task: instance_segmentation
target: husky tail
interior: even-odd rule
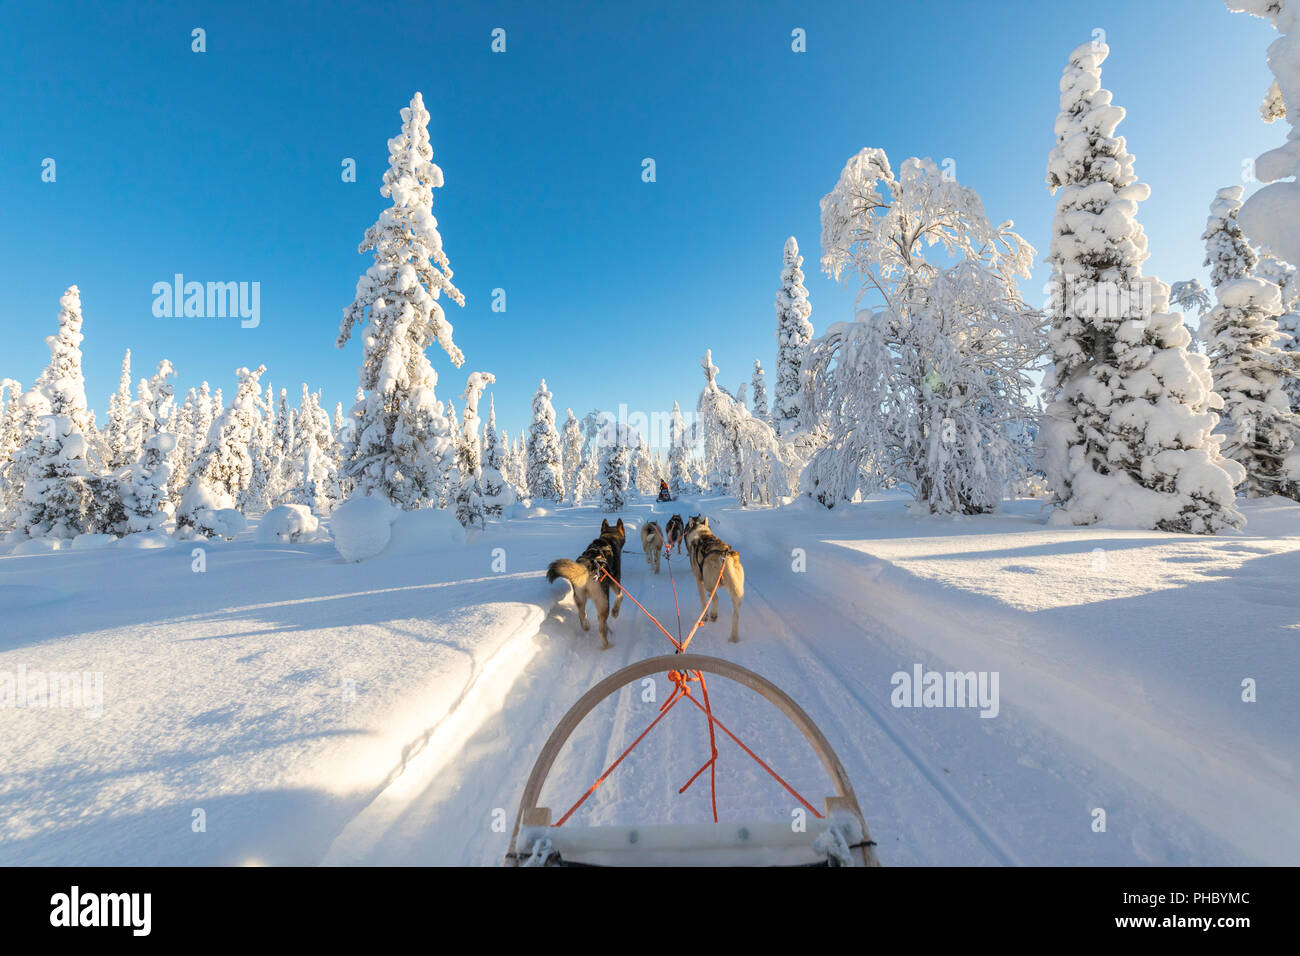
[[[548,566],[546,578],[548,583],[552,583],[558,578],[564,578],[575,588],[581,588],[585,586],[589,578],[590,574],[587,568],[575,561],[567,559],[559,559],[554,561]]]

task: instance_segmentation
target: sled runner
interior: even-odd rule
[[[681,653],[647,659],[627,666],[597,683],[570,708],[547,739],[527,779],[505,861],[506,866],[683,866],[782,865],[797,866],[880,866],[869,831],[844,767],[819,728],[799,705],[769,680],[730,661],[705,655]],[[788,821],[586,827],[568,824],[569,817],[620,763],[621,756],[558,822],[553,822],[550,808],[537,806],[546,779],[563,746],[587,714],[622,687],[653,674],[667,672],[678,688],[637,744],[677,701],[688,699],[705,712],[710,723],[736,742],[810,811],[801,831]],[[835,789],[819,812],[718,721],[707,706],[707,688],[703,688],[702,672],[723,676],[756,692],[776,706],[803,735],[820,760]],[[696,701],[686,682],[699,679],[706,704]]]

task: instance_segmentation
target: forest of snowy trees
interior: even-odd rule
[[[445,305],[464,306],[433,212],[434,191],[444,184],[427,132],[430,115],[419,92],[402,111],[380,194],[389,201],[358,247],[374,256],[341,320],[336,346],[360,342],[356,401],[327,410],[319,390],[276,388],[266,368],[238,368],[227,383],[177,388],[181,373],[164,356],[135,380],[129,349],[102,424],[88,404],[81,364],[86,322],[77,285],[51,304],[49,363],[31,385],[0,379],[0,533],[33,549],[126,536],[234,537],[250,517],[291,505],[295,514],[324,517],[352,495],[381,498],[401,509],[448,508],[469,529],[533,505],[595,505],[614,513],[667,482],[672,494],[730,494],[746,506],[776,506],[804,496],[829,509],[888,487],[905,490],[924,514],[992,512],[1008,495],[1050,495],[1058,523],[1112,523],[1202,534],[1243,525],[1237,495],[1300,497],[1300,289],[1292,263],[1300,260],[1298,131],[1255,163],[1263,187],[1246,199],[1239,185],[1190,200],[1210,202],[1204,239],[1211,287],[1193,279],[1168,285],[1142,272],[1149,253],[1137,210],[1149,193],[1117,128],[1126,114],[1101,83],[1109,48],[1096,40],[1076,48],[1066,61],[1045,181],[1057,204],[1044,263],[1051,269],[1050,302],[1038,309],[1021,295],[1038,253],[1006,222],[989,217],[977,192],[925,157],[892,162],[881,149],[865,148],[849,158],[821,201],[820,269],[856,290],[854,313],[816,333],[799,244],[791,235],[773,258],[775,377],[770,398],[763,358],[727,374],[749,378],[731,393],[707,350],[695,403],[673,400],[665,441],[654,447],[642,432],[601,409],[578,416],[540,380],[520,435],[498,430],[491,371],[468,371],[456,405],[437,396],[441,381],[429,351],[458,371],[466,364]],[[1300,87],[1300,42],[1294,16],[1266,0],[1228,0],[1231,8],[1270,19],[1283,36],[1269,50],[1276,82],[1264,95],[1263,117],[1292,123]]]

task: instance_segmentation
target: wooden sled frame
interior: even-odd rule
[[[595,684],[566,712],[547,739],[527,778],[505,860],[507,866],[546,864],[560,855],[551,847],[550,836],[562,834],[572,846],[598,848],[608,854],[613,849],[674,850],[707,850],[724,847],[753,849],[768,845],[809,846],[815,841],[837,848],[824,855],[832,865],[880,866],[870,834],[847,773],[826,737],[802,708],[780,688],[759,674],[726,659],[688,653],[658,656],[628,665]],[[787,822],[740,825],[730,824],[648,827],[551,828],[551,809],[538,806],[542,788],[562,748],[579,724],[598,704],[622,688],[645,677],[670,671],[700,671],[725,677],[756,692],[775,706],[794,724],[817,755],[835,787],[835,795],[826,798],[824,818],[808,821],[807,833],[795,833]],[[679,846],[684,831],[690,831],[689,846]]]

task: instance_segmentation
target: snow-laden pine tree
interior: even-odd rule
[[[474,372],[469,375],[464,395],[465,403],[457,452],[457,465],[459,480],[455,493],[456,516],[464,528],[485,526],[482,450],[480,444],[478,406],[484,389],[495,381],[495,376],[490,373]]]
[[[1300,354],[1300,284],[1296,280],[1296,270],[1288,264],[1268,254],[1260,254],[1255,272],[1257,276],[1278,286],[1284,312],[1276,318],[1278,329],[1282,336],[1275,344],[1284,351]],[[1292,372],[1287,375],[1283,383],[1292,410],[1300,413],[1300,373]]]
[[[551,401],[552,393],[547,390],[546,382],[543,378],[532,400],[532,420],[529,428],[527,450],[527,482],[531,497],[558,503],[564,499],[564,481],[560,437],[555,425],[555,413]]]
[[[329,417],[321,405],[319,392],[311,392],[306,383],[302,383],[300,405],[291,418],[293,439],[292,464],[296,478],[285,494],[285,502],[307,505],[316,514],[329,515],[341,500],[335,465],[336,459],[335,441],[331,430]]]
[[[101,530],[95,523],[100,513],[114,513],[117,505],[115,489],[109,481],[101,487],[94,481],[101,465],[93,456],[94,423],[86,404],[84,379],[81,366],[82,312],[78,287],[70,286],[61,297],[57,333],[46,338],[51,358],[24,402],[36,424],[18,455],[22,463],[22,494],[16,526],[30,537],[72,538],[81,533]]]
[[[717,488],[728,487],[742,505],[757,504],[774,505],[785,492],[787,484],[776,433],[770,425],[750,415],[747,409],[716,383],[718,368],[712,364],[710,349],[701,362],[706,381],[697,404],[697,427],[704,436],[705,466],[711,475],[710,484]]]
[[[388,143],[390,158],[381,193],[393,203],[367,231],[358,251],[374,253],[374,263],[358,281],[354,302],[345,309],[337,345],[345,346],[358,322],[365,322],[360,383],[366,395],[352,411],[357,423],[356,434],[345,455],[345,473],[362,495],[379,495],[407,510],[447,499],[449,491],[445,484],[456,453],[452,426],[435,394],[437,376],[424,350],[436,342],[459,369],[465,358],[454,342],[440,299],[444,293],[460,306],[464,295],[452,284],[452,273],[432,211],[433,190],[443,185],[443,171],[433,162],[427,127],[429,116],[418,91],[402,113],[402,131]]]
[[[1203,352],[1203,345],[1199,340],[1199,319],[1214,306],[1210,291],[1204,288],[1198,279],[1193,279],[1173,282],[1170,287],[1170,305],[1187,315],[1193,309],[1197,311],[1198,322],[1194,326],[1189,319],[1184,319],[1184,325],[1192,339],[1188,347],[1192,351]]]
[[[87,406],[80,345],[84,337],[81,331],[83,320],[79,289],[75,285],[69,287],[60,299],[57,334],[45,338],[51,354],[50,361],[33,386],[42,393],[50,403],[53,414],[69,416],[78,431],[86,438],[88,444],[93,444],[95,428],[93,416]]]
[[[127,533],[145,532],[163,529],[171,518],[173,506],[168,493],[172,475],[171,457],[176,447],[175,437],[170,432],[160,431],[149,436],[139,456],[126,471],[122,484],[121,497],[125,520],[123,531]]]
[[[759,419],[767,420],[769,412],[765,373],[761,365],[760,360],[756,359],[754,363],[754,368],[751,379],[752,405],[751,413]]]
[[[13,379],[0,379],[0,531],[7,530],[15,514],[17,497],[21,491],[20,464],[17,460],[17,455],[27,438],[23,410],[19,401],[23,393],[21,383]]]
[[[502,437],[496,427],[494,397],[490,397],[489,418],[485,429],[481,473],[483,507],[486,518],[501,518],[507,508],[514,504],[516,499],[513,489],[505,478],[504,472],[506,464]]]
[[[690,455],[688,431],[678,402],[675,401],[670,420],[670,448],[668,458],[670,492],[674,496],[680,495],[692,487],[689,459]]]
[[[797,240],[792,235],[785,242],[781,286],[776,294],[775,306],[777,317],[776,335],[778,346],[777,380],[772,415],[773,421],[781,434],[798,427],[800,418],[801,388],[800,377],[804,354],[813,336],[813,326],[809,320],[811,310],[802,269],[803,258],[799,253]]]
[[[1282,494],[1300,498],[1300,455],[1295,453],[1295,439],[1300,417],[1292,412],[1284,384],[1300,370],[1300,353],[1282,351],[1275,342],[1280,338],[1276,318],[1284,312],[1278,285],[1250,275],[1258,261],[1237,224],[1243,190],[1238,186],[1218,190],[1205,231],[1207,258],[1218,304],[1203,321],[1201,337],[1206,343],[1215,390],[1223,400],[1223,453],[1245,469],[1245,492],[1252,497]]]
[[[629,490],[631,486],[630,471],[630,444],[633,438],[625,426],[619,424],[613,415],[607,415],[595,441],[599,456],[599,480],[602,510],[608,513],[620,512],[626,507]]]
[[[1044,386],[1052,397],[1040,434],[1043,467],[1060,505],[1054,520],[1082,524],[1100,522],[1205,534],[1243,525],[1232,490],[1241,468],[1221,457],[1215,430],[1221,399],[1213,392],[1206,357],[1188,352],[1189,337],[1180,314],[1169,312],[1168,287],[1140,270],[1148,255],[1146,238],[1135,216],[1138,203],[1149,195],[1149,188],[1135,179],[1132,156],[1115,130],[1125,113],[1101,86],[1101,64],[1109,53],[1105,43],[1091,41],[1074,50],[1062,76],[1056,145],[1048,158],[1047,184],[1058,195],[1049,260],[1053,269],[1050,341],[1054,367]]]
[[[180,415],[174,404],[174,385],[168,380],[176,376],[171,361],[164,359],[159,362],[154,375],[139,382],[131,413],[135,426],[134,433],[139,444],[136,455],[119,481],[122,513],[117,523],[124,533],[158,530],[166,526],[174,513],[174,494],[173,479],[177,440],[172,428]]]
[[[649,447],[644,437],[638,433],[633,432],[632,454],[629,469],[630,487],[642,494],[649,495],[657,494],[658,486],[658,476]]]
[[[1298,114],[1293,104],[1300,103],[1300,3],[1295,0],[1225,0],[1228,9],[1268,19],[1280,35],[1267,48],[1267,63],[1275,79],[1266,94],[1260,114],[1266,119],[1285,118],[1290,127],[1285,144],[1265,152],[1255,160],[1253,170],[1255,178],[1266,185],[1255,191],[1240,209],[1239,218],[1246,235],[1268,253],[1288,263],[1300,263],[1300,180],[1300,128],[1296,124]]]
[[[219,530],[215,513],[235,509],[238,498],[252,480],[253,468],[249,447],[256,424],[256,406],[259,399],[259,378],[266,368],[260,365],[255,371],[242,366],[236,372],[238,383],[236,393],[229,405],[210,427],[206,444],[196,460],[193,471],[177,512],[177,525],[208,536]]]
[[[1030,468],[1017,437],[1032,417],[1030,374],[1044,352],[1042,316],[1022,302],[1017,281],[1030,275],[1034,251],[1007,223],[992,224],[977,193],[944,173],[930,160],[907,158],[895,178],[884,151],[865,148],[848,161],[834,189],[822,201],[822,268],[839,281],[855,273],[861,281],[856,321],[833,326],[810,350],[804,378],[812,384],[812,411],[825,417],[828,441],[810,460],[802,478],[802,489],[828,507],[896,481],[910,487],[919,506],[932,513],[980,513],[995,509],[1012,483]],[[928,262],[922,250],[937,245],[951,265]]]
[[[143,444],[137,423],[133,416],[134,406],[131,389],[131,351],[127,348],[122,364],[118,390],[110,397],[107,423],[103,433],[104,470],[115,472],[131,463],[140,452]]]
[[[561,435],[564,482],[568,504],[579,505],[583,499],[582,475],[583,455],[585,441],[581,425],[570,407],[566,411],[566,418]]]

